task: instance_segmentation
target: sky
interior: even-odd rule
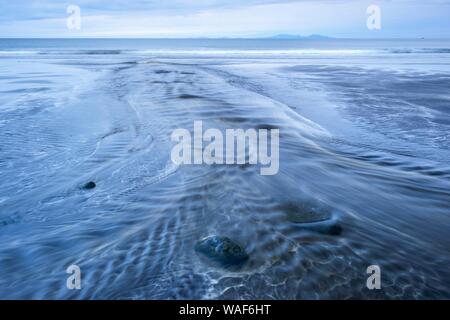
[[[124,37],[157,38],[230,37],[240,37],[244,38],[272,36],[278,34],[306,35],[319,34],[332,37],[353,38],[450,38],[450,0],[277,0],[101,0],[72,0],[68,1],[52,0],[0,0],[0,37],[65,37]],[[380,29],[368,29],[367,24],[368,17],[367,8],[371,5],[376,5],[380,10]],[[72,24],[77,15],[66,11],[71,4],[80,8],[80,24]]]

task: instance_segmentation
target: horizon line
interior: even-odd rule
[[[450,36],[446,37],[374,37],[370,38],[366,37],[335,37],[323,36],[320,38],[316,38],[307,36],[295,38],[277,38],[276,36],[258,37],[134,37],[130,36],[126,37],[114,37],[116,36],[106,37],[85,36],[83,37],[0,37],[0,40],[91,40],[143,40],[290,40],[306,40],[313,41],[336,40],[450,40]]]

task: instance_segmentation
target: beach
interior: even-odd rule
[[[450,41],[380,40],[182,40],[4,40],[0,41],[0,223],[0,298],[10,299],[449,299],[450,225]],[[203,129],[279,129],[279,169],[275,175],[260,175],[260,165],[243,164],[221,165],[179,165],[171,161],[172,132],[180,128],[193,131],[194,122],[202,120]],[[200,240],[213,236],[227,237],[246,251],[245,261],[234,269],[213,262],[195,249]],[[66,290],[67,266],[78,264],[82,273],[82,290]],[[373,264],[381,267],[383,290],[367,290],[367,268]],[[82,187],[92,180],[95,188]]]

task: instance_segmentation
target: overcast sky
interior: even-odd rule
[[[336,37],[419,37],[450,38],[450,0],[385,0],[377,1],[355,0],[176,0],[77,0],[70,1],[48,0],[0,0],[0,37],[258,37],[279,34],[291,34],[300,35],[319,34]],[[377,4],[381,10],[381,30],[369,30],[366,25],[368,15],[366,11],[370,4]],[[66,25],[68,5],[78,5],[81,10],[81,30],[69,29]]]

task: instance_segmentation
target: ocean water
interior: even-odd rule
[[[310,299],[450,299],[450,41],[444,40],[123,40],[90,40],[0,39],[0,299]],[[178,128],[192,129],[195,120],[201,120],[207,128],[280,128],[280,170],[276,176],[262,176],[253,165],[174,165],[170,159],[172,131]],[[194,247],[199,240],[212,235],[226,236],[243,246],[249,258],[239,269],[222,268],[201,257]],[[74,263],[81,268],[81,290],[68,290],[66,268]],[[381,268],[381,290],[368,290],[366,269],[373,264]],[[87,181],[95,181],[97,188],[85,191],[81,188]]]

